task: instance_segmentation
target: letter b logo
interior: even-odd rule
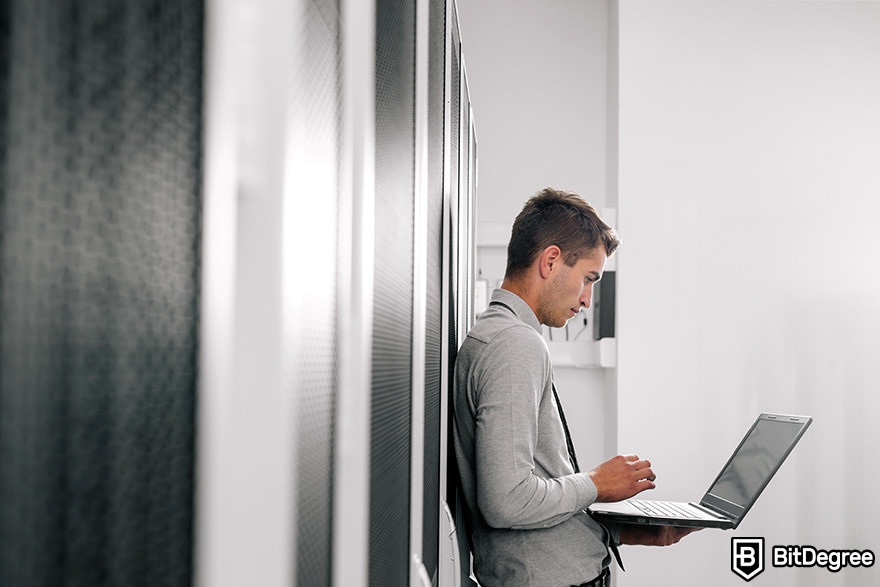
[[[764,570],[764,538],[732,538],[731,563],[731,567],[734,572],[746,581],[750,581]]]

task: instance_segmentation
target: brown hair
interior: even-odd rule
[[[576,193],[546,187],[528,201],[514,222],[508,247],[506,277],[517,278],[530,267],[539,254],[549,246],[556,245],[561,249],[563,261],[569,266],[575,265],[579,259],[600,246],[604,246],[606,255],[610,256],[621,243],[616,231],[602,220],[594,208]]]

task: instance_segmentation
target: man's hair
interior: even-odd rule
[[[513,278],[521,276],[547,246],[556,245],[561,250],[563,261],[569,266],[575,265],[579,259],[598,247],[603,246],[607,256],[611,255],[621,243],[616,231],[602,220],[594,208],[576,193],[546,187],[529,200],[514,222],[508,247],[506,276]]]

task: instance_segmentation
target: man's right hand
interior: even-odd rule
[[[615,502],[630,498],[645,490],[654,488],[656,477],[653,472],[649,461],[641,459],[636,455],[618,455],[596,467],[588,473],[596,486],[598,494],[597,501],[602,502]]]

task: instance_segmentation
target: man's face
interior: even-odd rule
[[[603,247],[598,247],[577,261],[575,265],[570,267],[560,259],[553,263],[544,291],[539,318],[543,324],[553,327],[562,327],[583,308],[590,307],[594,284],[601,279],[607,258]]]

